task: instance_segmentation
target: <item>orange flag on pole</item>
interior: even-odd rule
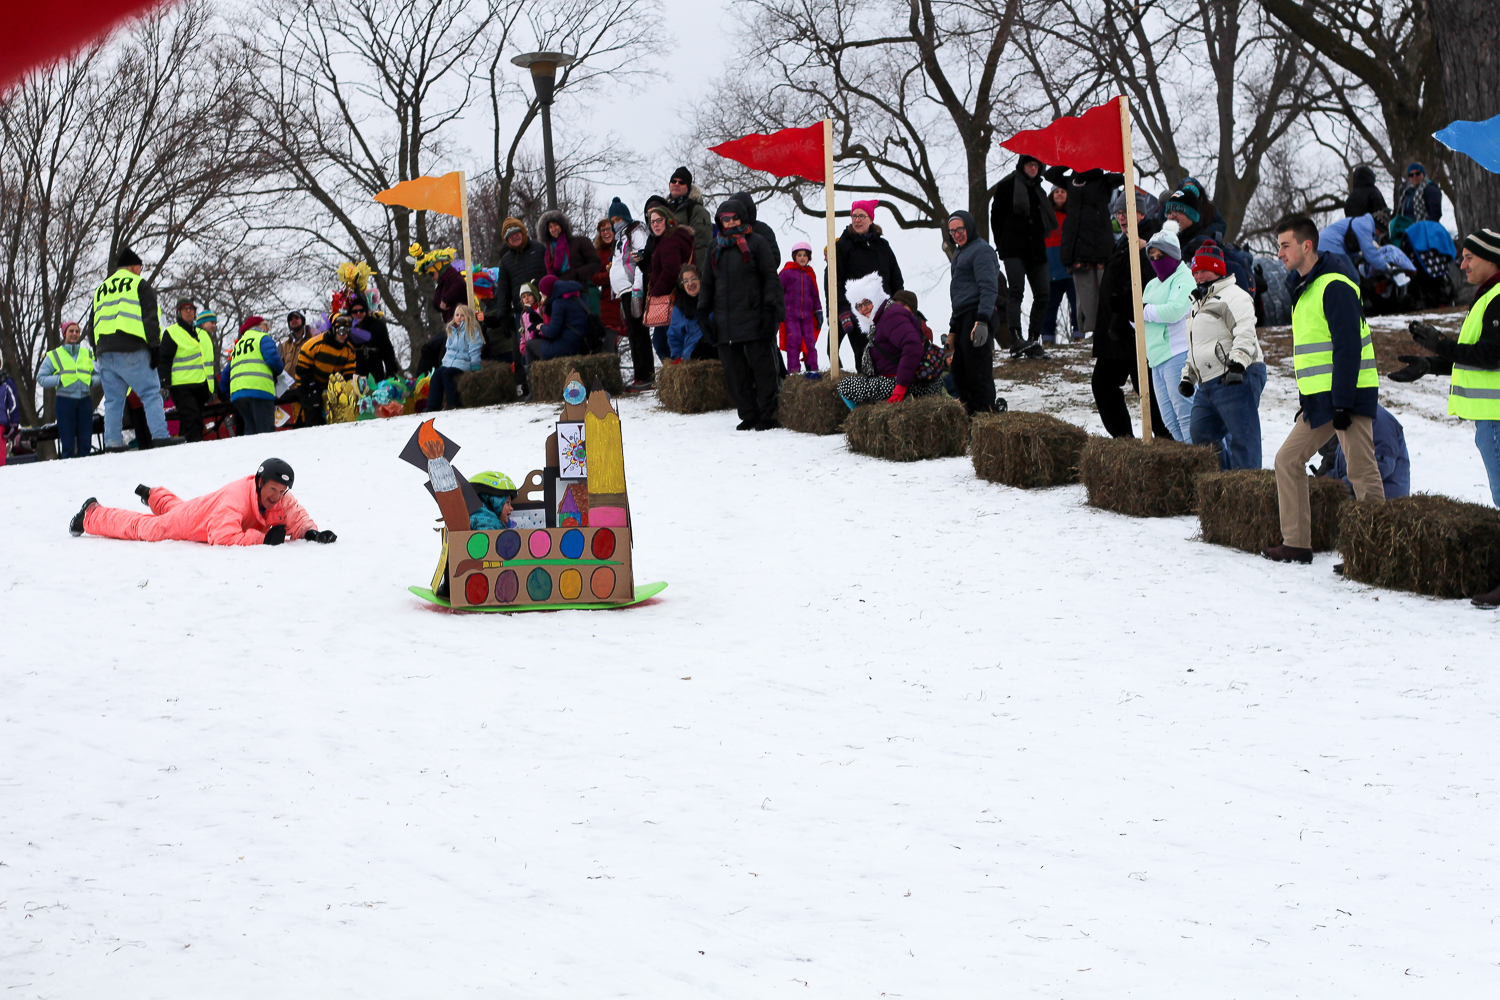
[[[427,210],[462,218],[463,210],[461,189],[463,176],[458,172],[452,172],[438,177],[421,177],[400,183],[375,195],[374,200],[387,205],[402,206],[414,210]]]

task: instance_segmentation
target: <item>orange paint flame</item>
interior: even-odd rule
[[[420,450],[429,460],[443,457],[445,450],[443,439],[434,429],[435,418],[427,421],[420,425],[418,433],[418,442]]]

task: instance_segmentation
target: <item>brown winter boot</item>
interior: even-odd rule
[[[1262,550],[1263,557],[1279,562],[1292,562],[1304,564],[1310,564],[1313,560],[1313,554],[1310,548],[1295,547],[1282,544]]]
[[[1476,607],[1492,610],[1500,607],[1500,586],[1497,587],[1486,593],[1476,596],[1471,599],[1471,604]]]

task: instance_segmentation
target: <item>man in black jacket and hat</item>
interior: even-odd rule
[[[749,228],[747,211],[735,198],[724,201],[718,210],[719,234],[710,247],[697,306],[700,327],[717,342],[729,389],[742,419],[736,430],[765,430],[778,426],[776,415],[779,388],[776,363],[776,335],[784,314],[783,290],[777,274],[778,260],[767,241]]]

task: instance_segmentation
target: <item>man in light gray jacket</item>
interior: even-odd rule
[[[1188,324],[1188,352],[1178,392],[1194,400],[1189,423],[1191,444],[1221,444],[1221,466],[1225,469],[1260,469],[1263,461],[1258,405],[1268,375],[1256,330],[1254,300],[1227,273],[1226,262],[1216,245],[1201,247],[1191,264],[1196,282]]]
[[[993,248],[979,236],[973,215],[966,211],[956,211],[947,219],[947,232],[955,248],[951,261],[950,299],[951,307],[949,342],[953,350],[951,371],[958,394],[970,413],[995,411],[996,399],[990,335],[1000,322],[995,310],[1005,283],[1000,274],[999,260]]]

